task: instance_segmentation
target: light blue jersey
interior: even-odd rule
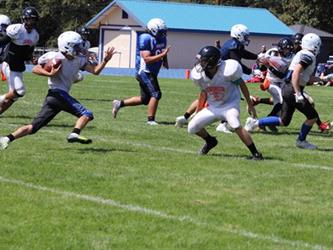
[[[164,37],[158,40],[153,36],[152,35],[147,33],[144,33],[139,36],[138,40],[138,44],[136,52],[136,73],[138,74],[142,73],[142,71],[149,73],[151,73],[157,76],[162,65],[162,60],[153,63],[147,64],[144,61],[142,57],[141,59],[140,52],[143,51],[149,51],[152,56],[160,54],[166,47],[167,41],[166,42],[166,37]]]

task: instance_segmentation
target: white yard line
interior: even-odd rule
[[[189,216],[185,215],[181,216],[171,215],[162,211],[155,210],[131,204],[124,204],[120,202],[110,199],[106,199],[102,197],[83,194],[75,193],[33,184],[25,182],[20,180],[12,179],[0,176],[0,182],[4,183],[13,184],[23,187],[40,191],[47,192],[63,196],[68,198],[72,198],[92,202],[98,204],[110,206],[122,209],[130,212],[134,212],[152,216],[156,217],[180,222],[191,223],[197,226],[202,227],[207,227],[215,229],[217,231],[221,231],[252,239],[267,241],[279,244],[288,245],[295,247],[299,247],[315,249],[326,249],[326,247],[321,245],[315,244],[311,244],[303,241],[293,240],[289,240],[285,239],[272,235],[268,235],[258,234],[250,231],[239,229],[234,229],[239,227],[238,226],[232,225],[224,225],[218,226],[197,220]]]

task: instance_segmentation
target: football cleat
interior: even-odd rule
[[[0,137],[0,150],[3,150],[7,148],[9,144],[10,141],[8,137]]]
[[[215,147],[218,143],[217,139],[215,137],[211,137],[213,138],[208,142],[207,141],[201,149],[200,149],[198,153],[200,154],[198,155],[206,155],[211,149]]]
[[[261,153],[256,153],[252,155],[249,159],[252,160],[264,160],[264,159]]]
[[[251,132],[255,130],[258,126],[257,119],[250,117],[248,117],[245,124],[244,129],[249,132]]]
[[[306,149],[313,150],[317,148],[318,147],[314,145],[305,140],[304,141],[300,141],[298,138],[296,141],[296,146],[300,148]]]
[[[332,127],[330,122],[328,121],[324,121],[326,122],[322,122],[319,126],[320,131],[321,133],[326,132],[328,132]]]
[[[267,126],[271,132],[276,133],[278,133],[278,128],[276,126],[272,125],[271,126]]]
[[[233,132],[231,131],[230,131],[227,125],[228,125],[227,122],[222,122],[216,127],[216,131],[225,133],[230,134]]]
[[[113,118],[117,118],[116,117],[121,105],[121,101],[119,100],[114,100],[112,104],[112,114]]]
[[[179,128],[183,127],[186,123],[187,121],[185,117],[183,116],[178,116],[176,119],[175,126]]]
[[[154,126],[160,125],[155,121],[147,121],[147,125]]]
[[[75,133],[71,133],[67,138],[67,141],[70,143],[75,143],[88,144],[92,143],[92,140],[84,137],[80,135]]]

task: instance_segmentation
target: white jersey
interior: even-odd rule
[[[198,72],[196,67],[192,69],[191,73],[191,77],[195,84],[199,86],[201,89],[207,93],[207,102],[209,107],[222,108],[235,107],[239,107],[240,99],[240,93],[239,84],[241,80],[242,74],[242,69],[240,64],[236,60],[229,59],[222,62],[212,80],[208,77],[207,77],[204,71]]]
[[[39,39],[39,35],[37,31],[33,28],[30,33],[26,29],[24,24],[12,24],[7,27],[6,32],[7,36],[11,38],[11,42],[9,44],[8,52],[5,61],[9,64],[10,70],[15,71],[21,72],[25,71],[25,61],[30,60],[33,52],[33,50]]]
[[[80,57],[76,57],[72,60],[68,60],[61,52],[48,52],[40,57],[37,62],[42,65],[55,58],[61,60],[61,67],[59,71],[58,71],[56,75],[48,78],[48,84],[50,89],[60,89],[69,92],[72,85],[77,79],[78,74],[80,70],[84,68],[87,63],[87,57],[84,56]]]
[[[316,63],[316,59],[315,55],[311,52],[307,50],[303,49],[304,50],[299,51],[294,57],[289,67],[289,70],[292,71],[295,69],[296,65],[300,64],[300,62],[303,66],[304,70],[300,75],[300,86],[301,86],[305,87],[307,83],[310,79],[310,77],[313,73],[315,69]]]
[[[13,25],[9,25],[6,30],[6,34],[11,38],[13,43],[20,46],[24,46],[27,45],[32,47],[36,45],[39,39],[39,35],[37,31],[34,28],[29,34],[27,31],[24,24],[11,24]]]

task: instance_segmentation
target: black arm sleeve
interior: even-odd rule
[[[248,51],[244,49],[244,50],[239,51],[241,52],[241,57],[245,59],[256,60],[258,57],[258,55]]]
[[[286,73],[281,72],[270,66],[268,69],[275,75],[281,79],[283,79],[286,75]]]
[[[239,62],[242,68],[244,74],[250,75],[252,72],[252,70],[246,66],[241,62],[241,57],[238,52],[237,50],[230,50],[229,55],[230,59],[233,59]]]
[[[1,36],[0,39],[0,46],[2,46],[8,44],[11,40],[11,38],[7,35],[3,36]]]

